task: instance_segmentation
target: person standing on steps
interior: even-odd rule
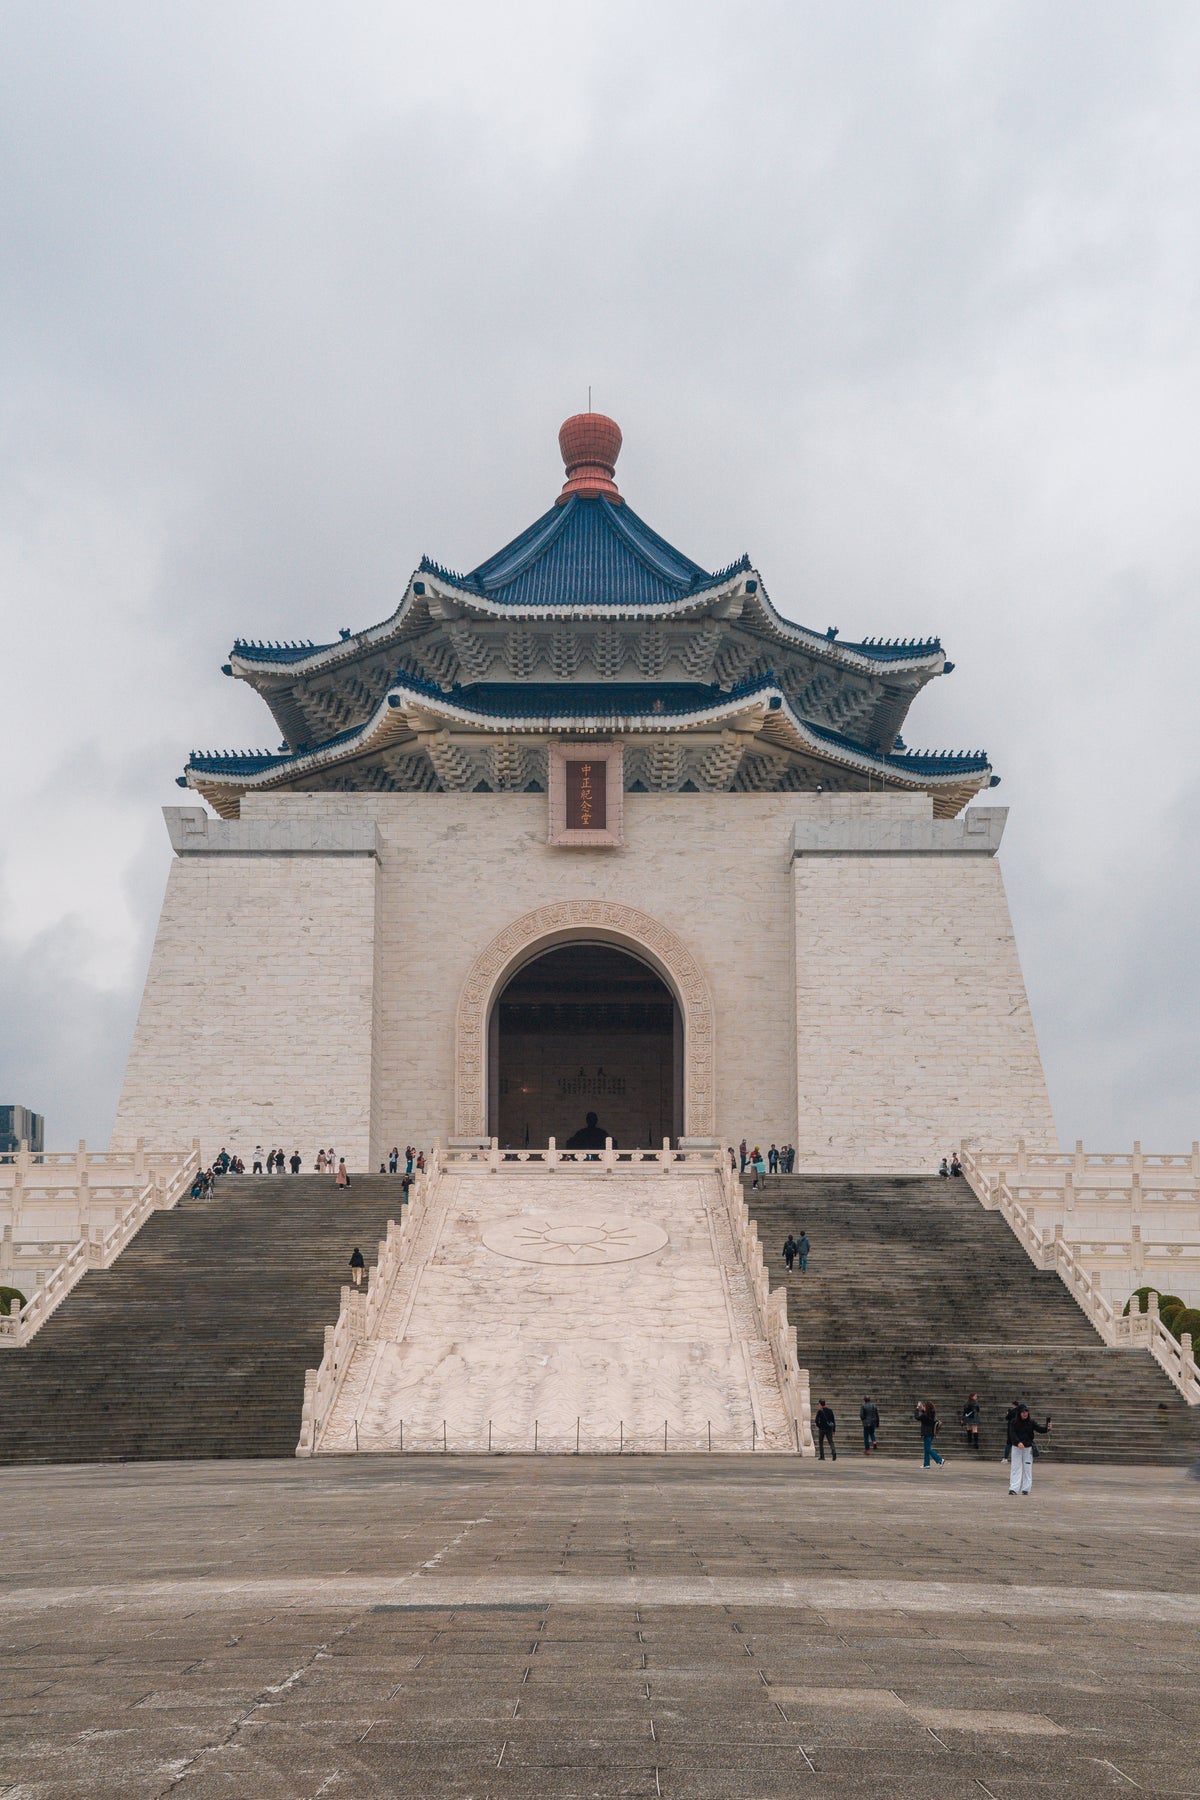
[[[825,1460],[825,1447],[828,1442],[832,1460],[837,1460],[836,1446],[834,1440],[836,1429],[836,1419],[832,1408],[822,1399],[814,1416],[814,1423],[818,1431],[819,1460]]]
[[[944,1465],[944,1459],[937,1450],[934,1443],[935,1436],[941,1427],[934,1402],[926,1400],[917,1403],[914,1415],[918,1423],[923,1442],[923,1466],[927,1469],[932,1461],[939,1467]]]
[[[339,1160],[335,1181],[338,1188],[348,1189],[351,1184],[344,1157]]]
[[[794,1238],[789,1234],[783,1245],[782,1252],[788,1274],[792,1273],[797,1247]]]
[[[256,1145],[253,1156],[252,1174],[261,1176],[263,1173],[263,1157],[264,1153],[261,1145]]]
[[[963,1175],[963,1168],[958,1153],[953,1152],[950,1165],[950,1172],[951,1176],[961,1178]]]
[[[353,1282],[356,1288],[361,1286],[365,1266],[365,1262],[360,1248],[355,1246],[349,1261]]]
[[[1044,1425],[1037,1424],[1026,1405],[1018,1406],[1009,1428],[1009,1438],[1011,1463],[1009,1485],[1010,1496],[1019,1493],[1027,1497],[1032,1486],[1035,1434],[1047,1434],[1053,1428],[1049,1414]]]
[[[302,1160],[298,1149],[294,1149],[290,1161],[290,1167],[293,1175],[299,1175]]]
[[[779,1154],[777,1146],[771,1142],[768,1153],[768,1166],[770,1174],[777,1174],[779,1167]]]
[[[967,1447],[975,1452],[979,1451],[979,1428],[981,1416],[981,1409],[977,1393],[971,1393],[962,1408],[962,1421]]]
[[[397,1174],[399,1159],[399,1148],[394,1146],[389,1154],[388,1163],[388,1172],[393,1175]]]
[[[747,1142],[744,1137],[740,1143],[739,1149],[740,1163],[740,1173],[744,1175],[748,1158],[748,1151]]]
[[[868,1396],[864,1396],[860,1414],[860,1420],[862,1425],[864,1445],[864,1455],[870,1454],[876,1447],[876,1435],[880,1420],[878,1409]]]
[[[806,1234],[803,1228],[796,1245],[796,1254],[800,1273],[805,1273],[807,1269],[807,1262],[811,1246]]]

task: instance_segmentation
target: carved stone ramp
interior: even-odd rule
[[[623,1168],[533,1169],[523,1164],[444,1170],[408,1224],[403,1251],[385,1254],[368,1300],[351,1295],[311,1391],[329,1394],[324,1416],[310,1419],[317,1453],[424,1451],[571,1451],[796,1450],[797,1432],[782,1373],[773,1352],[755,1288],[753,1235],[744,1231],[718,1171],[636,1173]]]

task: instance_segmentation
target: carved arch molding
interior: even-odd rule
[[[459,998],[456,1026],[456,1135],[464,1139],[487,1137],[487,1039],[491,1006],[511,974],[536,951],[579,938],[599,939],[634,951],[658,970],[673,990],[683,1017],[684,1059],[684,1135],[692,1140],[715,1138],[714,1029],[712,1001],[702,969],[683,941],[665,925],[635,908],[614,902],[575,900],[549,903],[519,917],[493,938],[473,963]]]

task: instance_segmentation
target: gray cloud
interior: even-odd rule
[[[154,818],[189,747],[272,742],[265,712],[217,671],[234,634],[322,636],[384,616],[422,550],[467,567],[530,520],[557,488],[556,424],[593,392],[625,429],[621,484],[643,515],[702,561],[751,551],[785,612],[848,633],[941,631],[959,668],[914,711],[909,741],[990,748],[1013,811],[1004,863],[1057,1112],[1065,1138],[1186,1144],[1197,1132],[1195,667],[1200,563],[1191,474],[1200,371],[1197,343],[1200,22],[1191,7],[1076,4],[763,5],[393,7],[77,5],[10,5],[0,26],[0,545],[7,829],[0,843],[0,1090],[47,1110],[56,1141],[105,1132],[167,860]]]

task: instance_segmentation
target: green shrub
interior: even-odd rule
[[[1178,1339],[1186,1333],[1191,1335],[1193,1343],[1193,1357],[1200,1351],[1200,1308],[1185,1307],[1180,1311],[1175,1313],[1169,1328]]]
[[[1151,1294],[1157,1295],[1160,1314],[1168,1307],[1181,1307],[1185,1304],[1178,1295],[1165,1295],[1153,1286],[1144,1286],[1135,1290],[1123,1308],[1123,1316],[1128,1316],[1135,1299],[1138,1303],[1137,1311],[1144,1314],[1148,1309],[1148,1301]]]
[[[18,1289],[0,1286],[0,1312],[7,1314],[21,1309],[26,1303],[26,1298]]]

